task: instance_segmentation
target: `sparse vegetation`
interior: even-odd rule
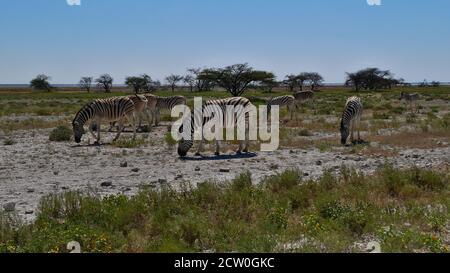
[[[121,138],[112,143],[113,146],[119,148],[126,148],[130,149],[140,147],[146,144],[147,142],[144,140],[146,139],[138,138],[135,139],[131,138]]]
[[[71,129],[66,126],[59,126],[53,130],[50,134],[49,139],[51,141],[59,142],[70,141],[72,137],[73,133]]]
[[[251,173],[244,173],[227,184],[203,183],[196,188],[185,185],[179,192],[167,186],[158,191],[144,190],[132,198],[120,195],[101,198],[92,193],[69,192],[45,197],[40,203],[38,216],[35,224],[23,224],[11,214],[1,213],[0,252],[66,252],[65,246],[68,241],[78,240],[85,252],[197,252],[209,250],[221,252],[237,251],[244,252],[270,252],[274,251],[303,252],[361,252],[354,245],[367,237],[374,238],[380,242],[384,252],[448,252],[450,193],[448,172],[439,172],[414,168],[402,171],[386,166],[370,177],[347,168],[342,168],[339,176],[327,171],[319,181],[303,180],[301,173],[294,171],[287,171],[278,175],[269,177],[260,185],[252,185]],[[285,246],[299,241],[303,242],[289,249]]]

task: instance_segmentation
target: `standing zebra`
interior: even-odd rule
[[[173,96],[171,97],[157,97],[157,100],[155,108],[155,116],[156,114],[155,121],[155,125],[158,126],[160,121],[160,115],[161,110],[166,109],[170,111],[172,111],[173,108],[178,105],[185,105],[186,103],[186,98],[183,96]]]
[[[307,101],[308,101],[312,100],[315,113],[316,115],[316,107],[314,97],[315,95],[313,91],[302,91],[294,93],[294,97],[296,101],[296,104],[302,104]]]
[[[272,113],[271,112],[271,107],[275,105],[277,105],[281,108],[282,107],[287,106],[289,112],[290,112],[291,119],[292,121],[294,114],[296,106],[297,108],[295,97],[290,95],[286,95],[288,96],[283,96],[277,97],[270,99],[267,105],[268,109],[268,114]]]
[[[151,128],[155,121],[156,110],[157,102],[158,101],[157,96],[150,94],[144,94],[144,95],[148,101],[146,110],[145,110],[147,117],[149,125],[149,128]],[[140,120],[139,126],[141,125],[141,121]]]
[[[360,133],[360,127],[359,129],[360,122],[363,112],[363,106],[361,98],[355,96],[348,99],[346,103],[345,109],[342,116],[340,131],[341,131],[341,141],[342,145],[346,144],[349,135],[351,132],[351,142],[354,143],[354,133],[355,127],[358,127],[358,142],[361,142]]]
[[[412,113],[413,111],[413,102],[414,102],[416,110],[417,111],[418,111],[417,102],[420,98],[420,95],[416,93],[412,94],[407,93],[405,92],[401,92],[401,95],[399,100],[404,100],[410,104],[410,109]]]
[[[140,124],[141,119],[141,116],[147,108],[148,101],[146,97],[142,95],[136,95],[138,94],[134,95],[126,96],[126,98],[128,98],[133,101],[135,109],[134,111],[135,117],[137,117],[139,120],[139,124],[138,128],[140,128],[141,122]],[[109,131],[111,132],[113,128],[116,124],[118,122],[114,121],[116,122],[111,122],[110,125]]]
[[[119,130],[114,140],[115,141],[119,138],[122,131],[123,131],[125,119],[131,120],[133,125],[134,139],[136,135],[135,118],[134,114],[135,110],[135,105],[132,100],[126,97],[120,97],[122,98],[115,97],[115,98],[95,100],[83,107],[76,115],[72,123],[73,127],[75,143],[80,143],[84,133],[85,135],[84,125],[89,122],[89,131],[96,140],[96,144],[100,144],[100,127],[102,121],[113,122],[119,122]],[[96,128],[97,132],[97,138],[95,135],[92,128]]]
[[[213,100],[207,101],[202,107],[202,109],[196,109],[197,112],[193,111],[191,115],[191,140],[181,139],[178,144],[178,155],[181,157],[185,157],[193,145],[195,126],[199,124],[204,125],[213,118],[211,113],[223,112],[224,124],[227,124],[226,117],[227,106],[237,107],[238,106],[243,107],[233,116],[235,126],[244,114],[245,121],[245,140],[239,142],[239,148],[236,154],[246,153],[248,152],[249,144],[249,117],[248,113],[252,111],[252,107],[254,107],[248,99],[240,97],[227,98],[229,99]],[[203,149],[204,137],[203,135],[201,142],[195,156],[199,156]],[[216,156],[220,155],[220,141],[216,139],[216,149],[215,154]],[[180,128],[180,133],[183,133],[183,125]]]

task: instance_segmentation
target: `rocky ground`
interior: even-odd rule
[[[86,137],[84,144],[80,146],[67,142],[57,143],[48,141],[50,130],[15,131],[12,135],[15,144],[0,146],[0,205],[6,210],[15,210],[26,220],[34,220],[38,207],[38,203],[41,197],[50,193],[78,190],[90,190],[102,195],[121,193],[134,194],[143,187],[158,187],[163,184],[178,186],[187,182],[194,184],[208,180],[226,181],[245,171],[250,170],[256,183],[266,176],[275,174],[287,169],[297,169],[304,173],[304,177],[317,178],[327,169],[338,170],[344,165],[355,168],[366,173],[372,172],[387,162],[391,162],[399,167],[409,167],[413,165],[430,168],[450,165],[450,146],[433,150],[408,149],[402,150],[398,156],[386,158],[379,156],[366,157],[361,155],[345,153],[347,148],[342,148],[329,152],[321,152],[316,149],[288,149],[267,153],[260,152],[239,156],[228,153],[220,157],[190,158],[182,160],[178,158],[175,147],[169,147],[164,140],[164,134],[168,128],[164,126],[156,129],[151,133],[138,137],[148,137],[149,144],[140,148],[130,149],[117,148],[107,144],[99,147],[85,145],[94,142]],[[105,142],[111,141],[113,134],[103,134]]]

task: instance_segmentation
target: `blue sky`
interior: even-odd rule
[[[450,81],[450,0],[382,0],[382,6],[369,6],[365,0],[127,0],[81,0],[81,6],[68,6],[65,0],[0,0],[0,84],[17,83],[27,83],[35,74],[44,73],[52,76],[54,83],[75,83],[83,76],[110,73],[120,84],[126,76],[147,73],[160,80],[170,73],[184,74],[187,67],[218,67],[246,61],[255,68],[273,71],[281,80],[286,74],[306,71],[319,71],[328,82],[343,82],[346,73],[370,66],[390,69],[398,76],[410,81],[433,80]]]

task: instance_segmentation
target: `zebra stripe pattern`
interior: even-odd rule
[[[355,127],[358,127],[358,142],[361,142],[359,125],[363,112],[363,106],[361,98],[355,96],[348,99],[345,106],[345,109],[342,116],[340,129],[341,133],[341,141],[342,145],[345,145],[351,132],[351,142],[354,143],[354,133]]]
[[[293,119],[294,111],[296,106],[295,101],[296,103],[295,97],[290,95],[286,95],[288,96],[282,96],[273,98],[270,100],[269,101],[267,105],[268,113],[269,115],[271,112],[271,110],[272,106],[276,105],[280,107],[280,108],[283,107],[287,106],[288,110],[289,111],[291,116],[291,120]]]
[[[171,111],[175,106],[180,105],[185,105],[187,100],[184,96],[173,96],[171,97],[157,97],[156,100],[157,98],[155,109],[155,114],[156,116],[155,121],[155,125],[158,126],[160,121],[160,112],[165,109]]]
[[[217,100],[212,100],[205,102],[201,110],[196,108],[196,112],[191,113],[191,139],[189,140],[181,139],[178,144],[178,153],[180,157],[185,157],[193,145],[193,137],[195,129],[195,125],[203,124],[204,125],[213,118],[213,113],[222,112],[224,120],[224,125],[227,124],[226,116],[227,106],[241,107],[239,111],[234,115],[234,124],[244,116],[246,124],[245,140],[239,142],[239,149],[236,153],[248,152],[249,140],[249,131],[248,124],[249,118],[247,114],[251,111],[251,107],[254,107],[248,99],[240,97],[234,97],[232,98]],[[202,140],[195,155],[199,156],[203,148],[204,138]],[[215,155],[220,155],[220,141],[216,140],[216,150]],[[180,133],[183,133],[183,125],[180,128]]]
[[[302,102],[313,99],[314,97],[314,92],[310,91],[300,91],[302,92],[297,92],[294,94],[295,100],[296,100],[301,103]]]
[[[124,123],[125,119],[132,120],[132,123],[134,131],[134,138],[136,135],[136,130],[134,120],[135,105],[131,99],[126,97],[119,98],[115,98],[95,100],[83,107],[76,115],[72,123],[73,127],[75,141],[79,144],[84,133],[85,135],[84,125],[89,123],[89,131],[96,140],[97,145],[100,141],[100,131],[101,122],[119,122],[119,130],[114,140],[114,141],[118,139],[124,127]],[[93,128],[97,128],[97,136],[94,135]]]
[[[134,112],[136,117],[140,118],[139,119],[139,128],[141,124],[141,114],[146,110],[148,101],[146,97],[142,95],[136,95],[138,94],[134,95],[126,96],[126,98],[128,98],[133,101],[135,108]],[[110,125],[109,131],[111,132],[112,130],[115,126],[117,122],[111,122]]]
[[[418,111],[417,102],[419,99],[420,101],[420,95],[416,93],[412,94],[407,93],[405,92],[401,92],[401,96],[399,100],[404,100],[408,103],[409,101],[410,107],[411,112],[413,112],[413,102],[415,105],[416,111]]]
[[[315,99],[315,93],[312,91],[299,91],[301,92],[296,92],[294,95],[296,105],[301,104],[302,104],[307,101],[308,101],[312,100],[315,113],[316,115],[316,107],[314,97]]]

